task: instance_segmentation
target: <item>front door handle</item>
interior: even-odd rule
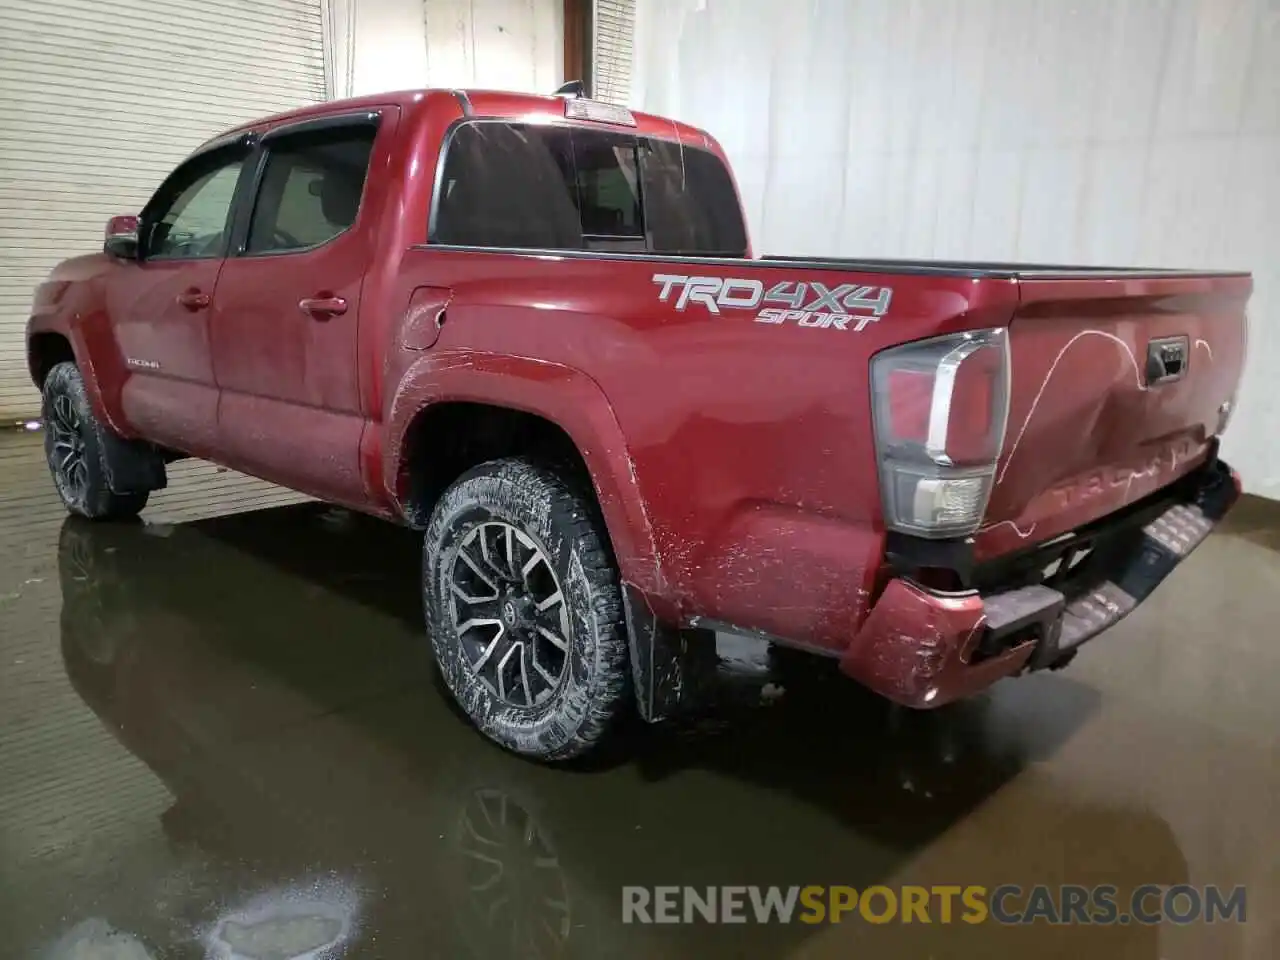
[[[347,310],[347,302],[344,298],[335,296],[307,298],[300,301],[298,305],[301,311],[314,319],[321,320],[344,314]]]
[[[177,296],[176,301],[179,305],[190,311],[195,311],[208,308],[211,302],[210,295],[202,292],[196,288],[190,288]]]

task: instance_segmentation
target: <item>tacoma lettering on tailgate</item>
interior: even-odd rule
[[[1181,438],[1168,444],[1157,453],[1140,462],[1126,465],[1110,465],[1070,479],[1049,489],[1046,494],[1056,499],[1058,509],[1064,510],[1076,507],[1117,488],[1125,488],[1127,503],[1129,490],[1136,481],[1159,477],[1158,486],[1168,482],[1164,475],[1171,475],[1184,463],[1203,449],[1204,445],[1196,443],[1188,438]]]

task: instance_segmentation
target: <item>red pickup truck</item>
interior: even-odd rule
[[[140,214],[109,221],[103,252],[64,261],[37,290],[27,333],[31,376],[43,392],[47,450],[56,488],[71,513],[97,519],[136,516],[174,458],[197,456],[424,531],[422,586],[428,632],[446,685],[482,731],[512,750],[545,759],[569,758],[595,744],[632,704],[647,721],[674,714],[694,698],[693,668],[718,629],[837,659],[846,675],[906,706],[937,706],[1024,671],[1062,666],[1083,642],[1129,613],[1209,531],[1239,495],[1239,479],[1216,456],[1244,364],[1249,274],[980,263],[754,257],[732,176],[718,143],[701,129],[576,97],[431,90],[329,103],[244,125],[201,146],[164,181]]]

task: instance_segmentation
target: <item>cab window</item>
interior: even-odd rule
[[[330,241],[354,225],[360,208],[377,126],[370,123],[284,136],[268,141],[267,158],[249,227],[246,253],[280,253],[309,249]]]
[[[709,151],[656,139],[574,126],[481,121],[461,124],[449,139],[443,172],[438,185],[432,236],[433,242],[484,247],[589,250],[697,256],[741,257],[746,255],[746,233],[736,192],[725,165]]]
[[[141,217],[147,234],[144,241],[145,257],[152,260],[214,258],[224,256],[230,221],[230,213],[246,153],[244,148],[197,158],[182,167],[161,187]]]

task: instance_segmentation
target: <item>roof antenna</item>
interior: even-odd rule
[[[555,96],[563,96],[577,98],[582,98],[586,89],[582,80],[573,80],[565,83],[555,91]]]

